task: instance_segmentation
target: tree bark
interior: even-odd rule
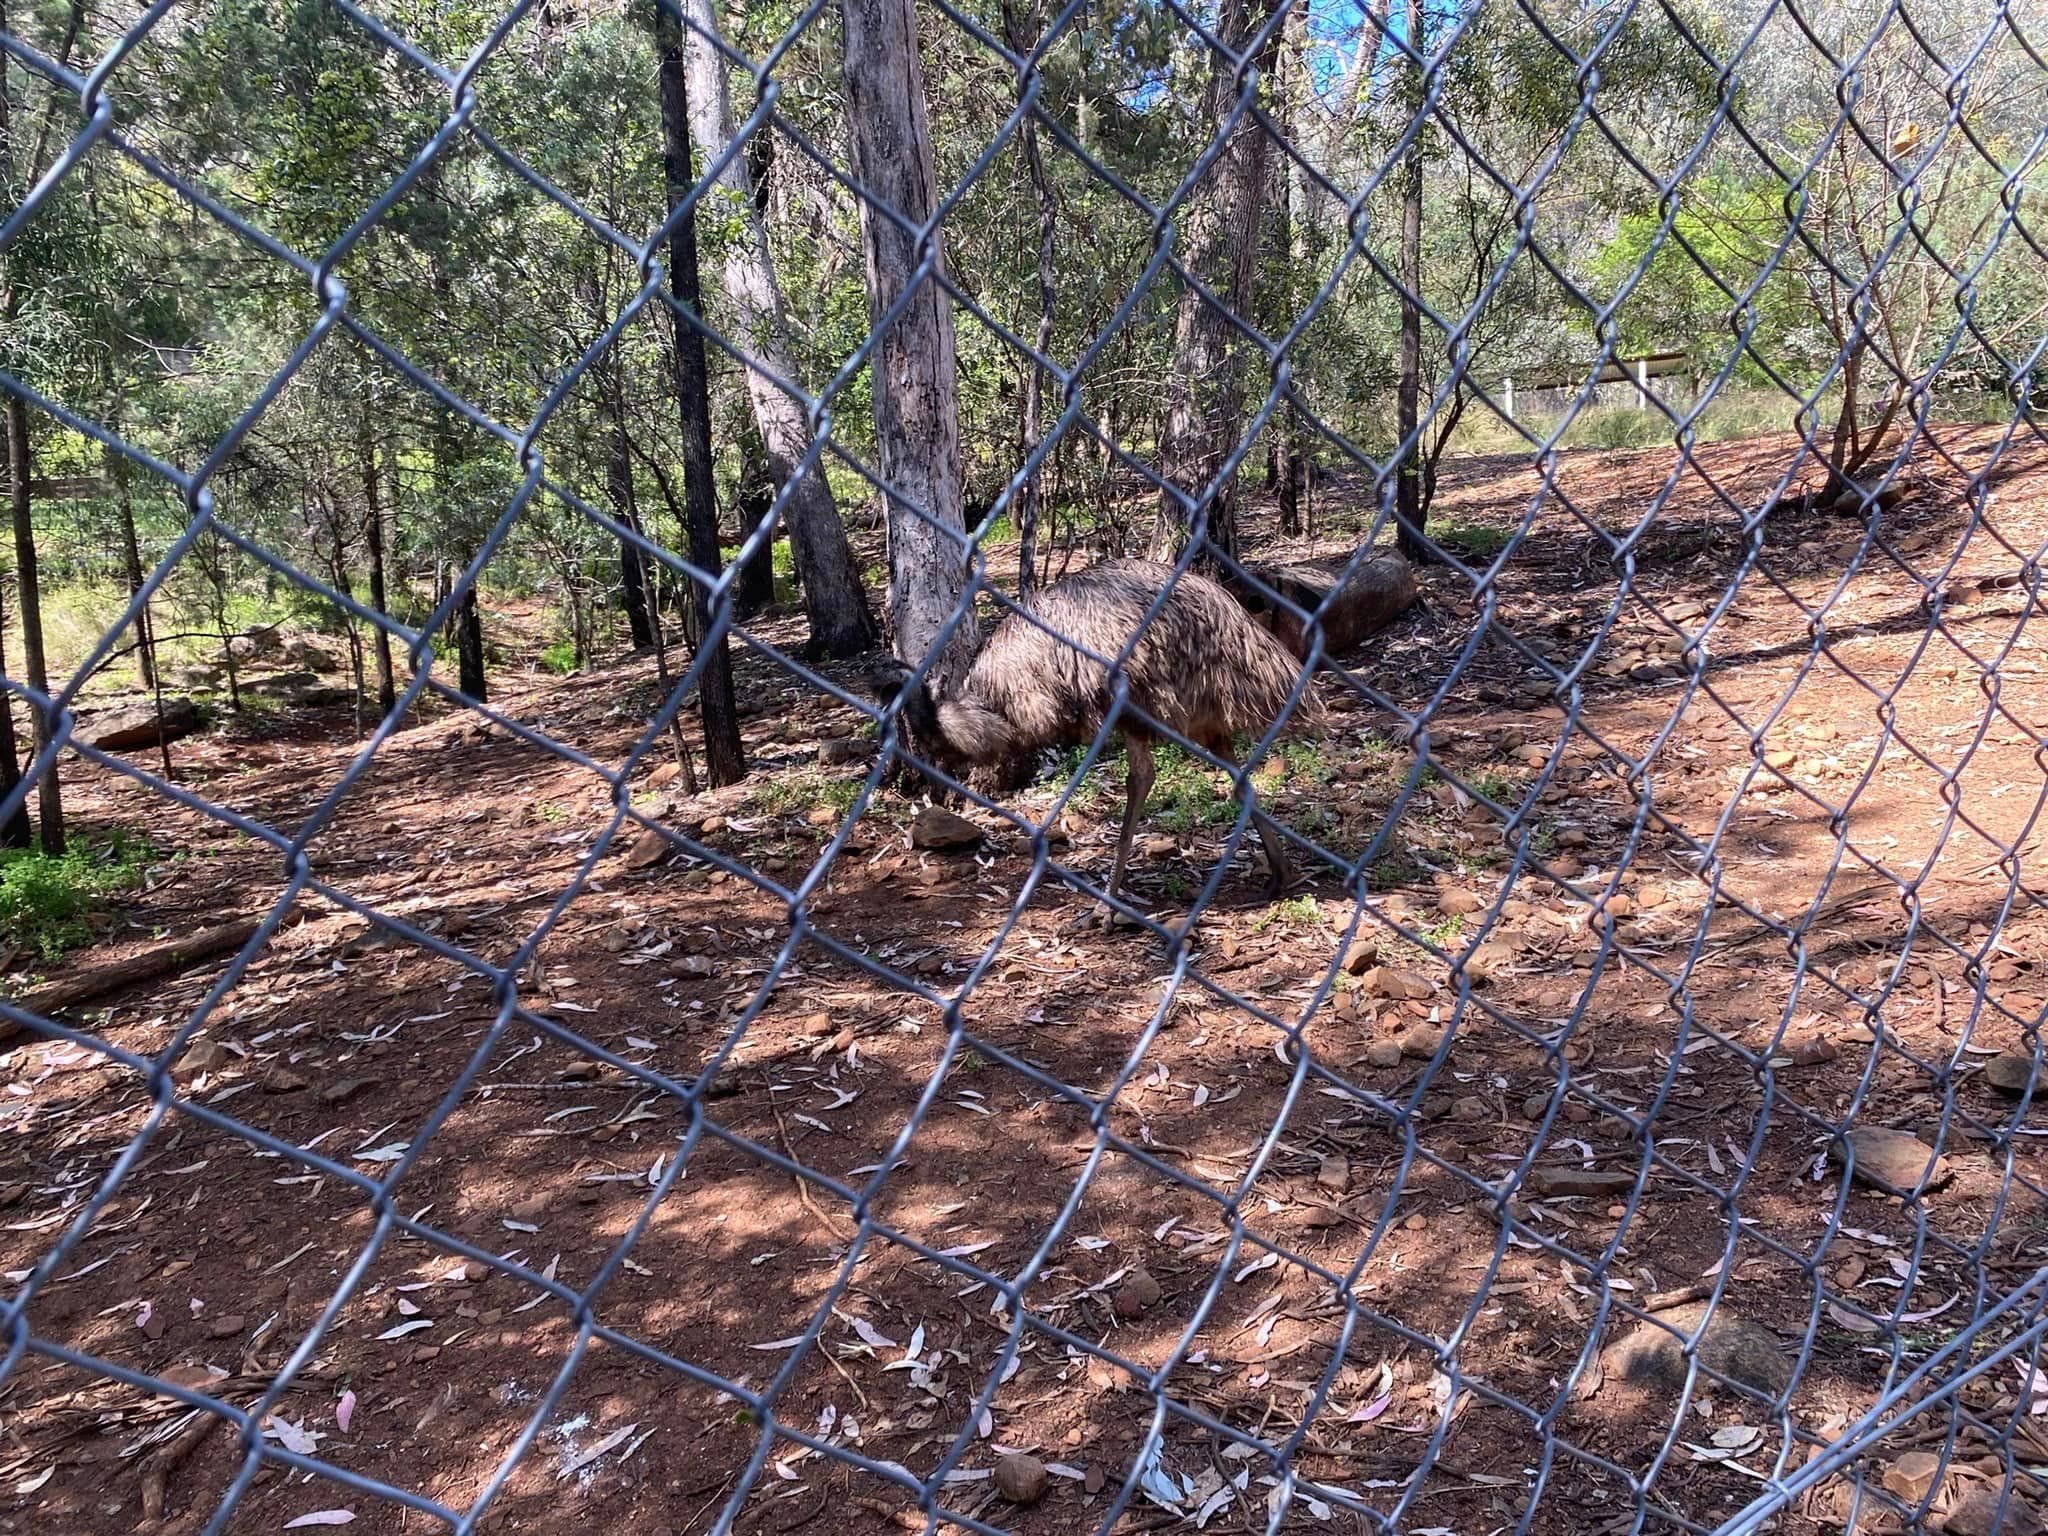
[[[635,533],[642,532],[634,490],[630,446],[627,440],[621,387],[617,379],[617,361],[613,358],[608,382],[606,411],[610,421],[607,469],[607,492],[616,520]],[[654,645],[654,623],[649,600],[649,574],[644,553],[631,539],[620,538],[620,559],[623,605],[635,651],[645,651]]]
[[[923,665],[946,624],[969,602],[963,535],[962,462],[958,423],[955,339],[950,303],[935,278],[945,259],[939,231],[921,241],[875,210],[869,198],[917,228],[930,222],[937,204],[934,162],[912,0],[842,0],[845,78],[854,178],[864,190],[861,219],[870,321],[876,328],[907,294],[907,302],[880,338],[871,363],[879,472],[886,488],[890,560],[889,613],[895,656],[913,666]],[[963,679],[978,648],[978,626],[970,606],[932,662],[930,677],[943,689]]]
[[[689,560],[709,579],[721,572],[705,344],[701,332],[677,316],[674,349],[675,384],[684,451],[684,492]],[[739,781],[746,773],[727,637],[721,632],[700,660],[698,692],[705,739],[707,774],[713,788]],[[671,207],[685,197],[694,185],[687,72],[682,29],[665,16],[659,24],[660,51],[659,76],[665,178]],[[677,224],[669,242],[669,283],[677,303],[692,316],[701,315],[701,283],[694,212]]]
[[[1402,446],[1396,472],[1397,547],[1413,562],[1429,558],[1422,538],[1427,513],[1421,499],[1420,445],[1415,436],[1419,419],[1421,350],[1421,230],[1424,192],[1424,168],[1419,131],[1404,155],[1401,171],[1402,215],[1400,242],[1400,328],[1397,388],[1397,432]],[[1418,56],[1425,52],[1421,0],[1406,0],[1405,41]],[[1420,68],[1416,68],[1411,110],[1420,113],[1423,94]]]
[[[0,801],[4,801],[21,783],[22,775],[13,709],[13,694],[0,688]],[[25,798],[12,815],[0,824],[0,847],[25,848],[31,845],[33,830]],[[4,641],[6,629],[4,584],[0,584],[0,678],[7,675]],[[4,447],[4,434],[0,434],[0,447]]]
[[[1309,220],[1304,173],[1290,157],[1283,162],[1275,196],[1276,246],[1281,256],[1280,312],[1268,334],[1283,334],[1293,323],[1299,284],[1310,271]],[[1299,414],[1291,402],[1282,402],[1273,421],[1275,474],[1279,533],[1290,537],[1304,534],[1300,493],[1304,458]],[[1284,25],[1279,111],[1279,127],[1292,139],[1301,118],[1299,108],[1309,97],[1306,54],[1306,5],[1291,11]]]
[[[11,393],[5,402],[12,520],[15,545],[19,611],[23,633],[24,669],[29,687],[47,698],[50,690],[40,611],[40,593],[30,488],[33,466],[30,430],[26,402]],[[39,835],[42,852],[53,857],[65,852],[64,815],[57,763],[52,757],[38,785]],[[46,708],[32,709],[34,751],[40,756],[52,741],[52,721]]]
[[[737,435],[741,466],[736,493],[742,545],[752,538],[772,507],[775,487],[756,420],[749,413]],[[734,587],[736,611],[740,619],[750,618],[775,602],[774,571],[774,542],[765,540],[752,557],[745,561]]]
[[[804,408],[770,377],[794,380],[796,372],[783,301],[769,247],[750,155],[735,155],[716,182],[731,198],[718,206],[739,216],[744,228],[728,245],[720,282],[736,315],[739,334],[731,339],[755,364],[745,369],[749,400],[764,448],[770,478],[778,493],[788,486],[813,439]],[[834,496],[821,465],[799,475],[784,504],[784,516],[810,631],[809,652],[816,657],[851,657],[877,648],[879,635]],[[690,126],[707,165],[723,154],[733,139],[734,127],[726,66],[716,49],[694,30],[684,28]],[[717,31],[709,0],[685,0],[690,21],[708,33]]]
[[[1160,452],[1162,477],[1196,502],[1186,514],[1171,491],[1162,493],[1152,539],[1155,558],[1172,559],[1199,528],[1211,549],[1205,564],[1234,561],[1238,548],[1238,476],[1224,468],[1238,447],[1244,412],[1244,347],[1228,315],[1191,283],[1184,281],[1176,313],[1174,367]],[[1250,316],[1268,151],[1267,135],[1248,112],[1239,118],[1224,148],[1182,206],[1183,269],[1213,290],[1236,314]],[[1222,0],[1216,36],[1234,52],[1242,52],[1271,13],[1273,0]],[[1222,132],[1240,97],[1239,83],[1229,61],[1212,55],[1200,118],[1214,133]]]
[[[365,534],[371,607],[380,617],[389,618],[385,544],[385,519],[371,405],[366,401],[360,424],[358,445],[365,509]],[[376,626],[373,644],[377,681],[379,715],[388,717],[395,707],[395,671],[389,631],[381,625]]]
[[[1036,201],[1039,219],[1036,270],[1039,303],[1035,348],[1040,356],[1048,355],[1054,334],[1055,300],[1054,244],[1057,208],[1041,152],[1036,118],[1027,116],[1020,128],[1021,147]],[[1033,472],[1019,490],[1015,502],[1019,568],[1017,594],[1020,601],[1029,597],[1035,583],[1035,560],[1041,499],[1039,473]],[[1043,441],[1043,406],[1044,370],[1035,363],[1027,366],[1024,395],[1021,453],[1027,463]],[[1012,0],[1003,0],[1002,13],[1009,46],[1021,55],[1036,47],[1043,31],[1042,0],[1031,0],[1027,17],[1020,23]]]

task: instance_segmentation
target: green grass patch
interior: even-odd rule
[[[830,775],[814,769],[800,769],[779,774],[749,788],[748,807],[756,813],[779,816],[801,814],[818,807],[828,807],[841,817],[847,814],[857,799],[865,780],[861,777]]]
[[[1516,530],[1494,525],[1459,522],[1452,522],[1431,528],[1428,535],[1439,545],[1472,558],[1490,559],[1506,548],[1514,537]]]
[[[539,665],[543,671],[556,675],[569,675],[576,671],[577,666],[574,643],[565,638],[553,641],[542,650],[539,657]]]
[[[0,851],[0,933],[34,951],[47,964],[92,938],[91,916],[103,910],[111,896],[139,887],[145,865],[155,852],[146,842],[120,832],[105,838],[75,841],[65,854],[53,858],[32,850]]]
[[[1321,925],[1322,916],[1319,904],[1314,896],[1304,893],[1271,903],[1255,922],[1255,931],[1261,932],[1278,922],[1300,927],[1317,927]]]
[[[1172,744],[1155,747],[1156,777],[1148,803],[1153,821],[1172,831],[1186,833],[1230,822],[1235,813],[1229,796],[1217,789],[1212,768]]]

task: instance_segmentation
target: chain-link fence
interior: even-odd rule
[[[595,1516],[635,1529],[2036,1531],[2047,1459],[2038,897],[2026,878],[2043,798],[2035,365],[2048,287],[2031,218],[2047,119],[2032,7],[1300,6],[977,8],[875,0],[654,18],[524,4],[456,26],[451,12],[330,3],[301,76],[262,62],[252,12],[0,13],[8,92],[10,444],[22,598],[55,476],[92,473],[175,501],[174,533],[67,676],[12,628],[5,689],[34,727],[0,822],[52,803],[186,850],[119,901],[134,920],[54,968],[16,947],[7,1092],[4,1529],[555,1529]],[[212,287],[287,284],[311,306],[262,373],[214,391],[186,458],[34,360],[68,198],[96,164],[129,178],[166,265],[204,260]],[[283,724],[172,752],[164,675],[120,736],[92,695],[191,571],[242,561],[325,604],[357,648],[396,643],[395,683],[353,736]],[[276,423],[337,353],[362,361],[368,504],[427,461],[385,430],[415,421],[497,468],[460,490],[435,447],[430,502],[485,509],[415,614],[252,515]],[[547,514],[612,539],[655,633],[635,659],[483,700],[479,593]],[[521,417],[477,401],[449,315],[540,209],[621,272],[572,356],[535,363]],[[617,225],[589,179],[622,145],[574,122],[543,157],[521,83],[603,25],[654,43],[670,198],[653,228]],[[365,125],[308,109],[286,151],[236,124],[354,72],[401,81],[429,127],[379,194],[292,224],[290,178],[369,154]],[[808,496],[875,496],[897,673],[819,638],[831,557]],[[583,398],[624,399],[611,363],[638,333],[674,372],[681,447],[620,441],[609,499],[555,428]],[[719,560],[708,367],[771,437],[774,499]],[[861,225],[866,324],[769,288],[848,214]],[[467,247],[420,204],[465,156],[499,179],[488,241]],[[742,616],[746,570],[788,530],[806,612]],[[951,264],[1000,190],[1027,213],[1002,271]],[[1005,370],[1009,439],[962,445],[954,392]],[[1139,422],[1120,393],[1140,333],[1170,360]],[[633,508],[634,481],[682,484],[673,542]],[[262,681],[254,630],[226,646],[231,690]],[[370,285],[410,262],[423,307],[409,316]],[[766,145],[795,164],[784,206],[764,186]],[[249,50],[203,81],[211,27]],[[660,594],[691,609],[672,669]],[[561,100],[608,102],[600,68]]]

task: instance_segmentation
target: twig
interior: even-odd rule
[[[806,1208],[835,1241],[844,1243],[852,1241],[853,1233],[839,1231],[833,1220],[816,1201],[801,1174],[791,1173],[798,1196]],[[800,1162],[791,1148],[785,1122],[778,1106],[771,1099],[770,1104],[778,1129],[778,1142],[784,1155],[792,1163]]]

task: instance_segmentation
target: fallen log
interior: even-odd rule
[[[8,1001],[21,1010],[49,1017],[60,1011],[132,987],[178,973],[243,947],[261,927],[257,920],[238,920],[158,943],[118,961],[105,962],[61,978]],[[0,1019],[0,1043],[24,1032],[23,1025]]]

